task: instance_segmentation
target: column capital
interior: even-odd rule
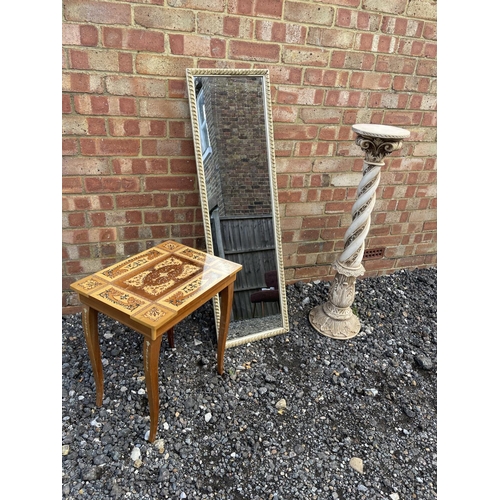
[[[374,165],[384,165],[383,161],[386,156],[402,147],[402,140],[410,136],[410,132],[402,128],[385,125],[373,124],[354,124],[351,129],[357,134],[355,143],[365,152],[365,162]]]

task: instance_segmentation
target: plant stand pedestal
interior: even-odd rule
[[[357,277],[363,274],[365,270],[361,262],[364,254],[365,240],[370,228],[371,216],[376,198],[376,190],[379,184],[381,168],[384,164],[384,157],[402,147],[402,140],[409,137],[410,132],[402,128],[384,125],[370,124],[356,124],[351,128],[357,134],[356,143],[365,153],[363,168],[363,176],[357,189],[356,200],[352,208],[352,221],[344,237],[344,248],[343,252],[333,265],[337,272],[332,282],[327,302],[317,306],[310,311],[309,318],[311,325],[321,334],[336,339],[348,339],[357,335],[360,330],[360,321],[353,313],[351,308],[355,295],[355,282]]]

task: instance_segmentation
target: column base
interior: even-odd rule
[[[351,312],[350,316],[342,319],[336,319],[328,315],[324,308],[325,304],[317,306],[310,311],[309,316],[309,321],[313,328],[323,335],[334,339],[345,340],[355,337],[360,332],[361,326],[359,319],[349,310]]]

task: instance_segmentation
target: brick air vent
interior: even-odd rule
[[[371,259],[375,259],[383,257],[385,249],[383,248],[375,248],[373,249],[365,249],[363,258],[366,260]]]

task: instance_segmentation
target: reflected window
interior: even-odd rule
[[[201,142],[202,154],[203,160],[212,152],[212,148],[211,148],[206,117],[205,102],[203,87],[199,92],[197,96],[197,109],[199,118],[200,136]]]

